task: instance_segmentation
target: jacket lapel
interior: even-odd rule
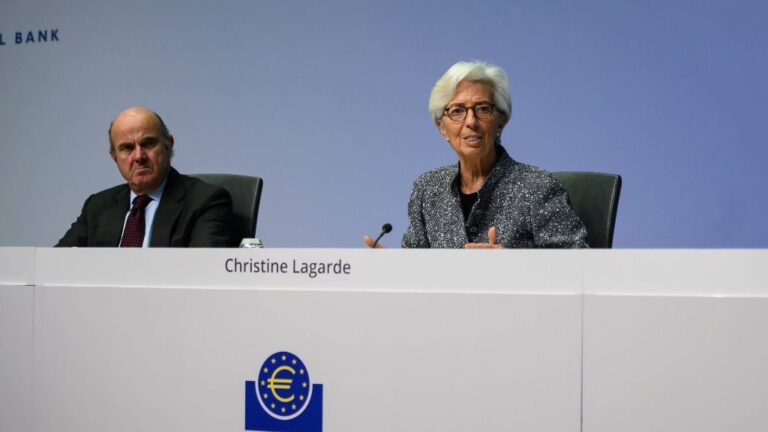
[[[152,236],[150,240],[150,247],[170,247],[172,231],[183,208],[183,198],[186,192],[179,173],[173,168],[171,168],[166,185],[153,221],[152,232]]]
[[[461,248],[464,244],[468,243],[468,239],[465,227],[463,212],[459,196],[459,171],[460,167],[458,163],[455,174],[449,178],[450,182],[447,186],[450,191],[449,197],[452,203],[449,206],[450,212],[444,219],[444,224],[440,229],[446,233],[452,233],[451,240],[454,244],[446,246],[452,248]]]
[[[126,187],[121,189],[114,197],[114,205],[106,209],[103,219],[105,222],[100,230],[101,232],[95,237],[103,239],[105,244],[99,246],[105,246],[114,247],[119,246],[126,215],[129,208],[130,191],[126,184]]]

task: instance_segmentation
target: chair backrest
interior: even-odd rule
[[[621,175],[592,172],[556,172],[553,173],[567,191],[572,206],[574,210],[584,223],[587,229],[588,237],[588,242],[591,248],[612,248],[612,243],[616,216],[622,183]]]
[[[263,180],[259,177],[229,174],[191,174],[191,176],[199,179],[207,183],[221,187],[229,192],[232,198],[233,204],[233,224],[232,228],[233,240],[233,246],[238,246],[242,238],[251,238],[255,237],[258,214],[261,195],[263,184]]]

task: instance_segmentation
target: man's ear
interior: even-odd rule
[[[164,142],[169,154],[169,159],[173,158],[174,154],[174,139],[173,135],[169,134],[167,138],[168,139],[164,139]]]

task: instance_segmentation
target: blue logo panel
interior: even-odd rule
[[[297,355],[283,351],[269,356],[264,362],[259,372],[258,381],[245,381],[245,429],[253,431],[278,432],[322,432],[322,410],[323,388],[321,384],[311,384],[308,368]]]

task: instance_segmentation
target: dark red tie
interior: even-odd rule
[[[153,199],[145,195],[139,195],[134,198],[133,205],[128,216],[120,245],[120,247],[142,247],[145,231],[145,217],[144,210],[148,204]]]

